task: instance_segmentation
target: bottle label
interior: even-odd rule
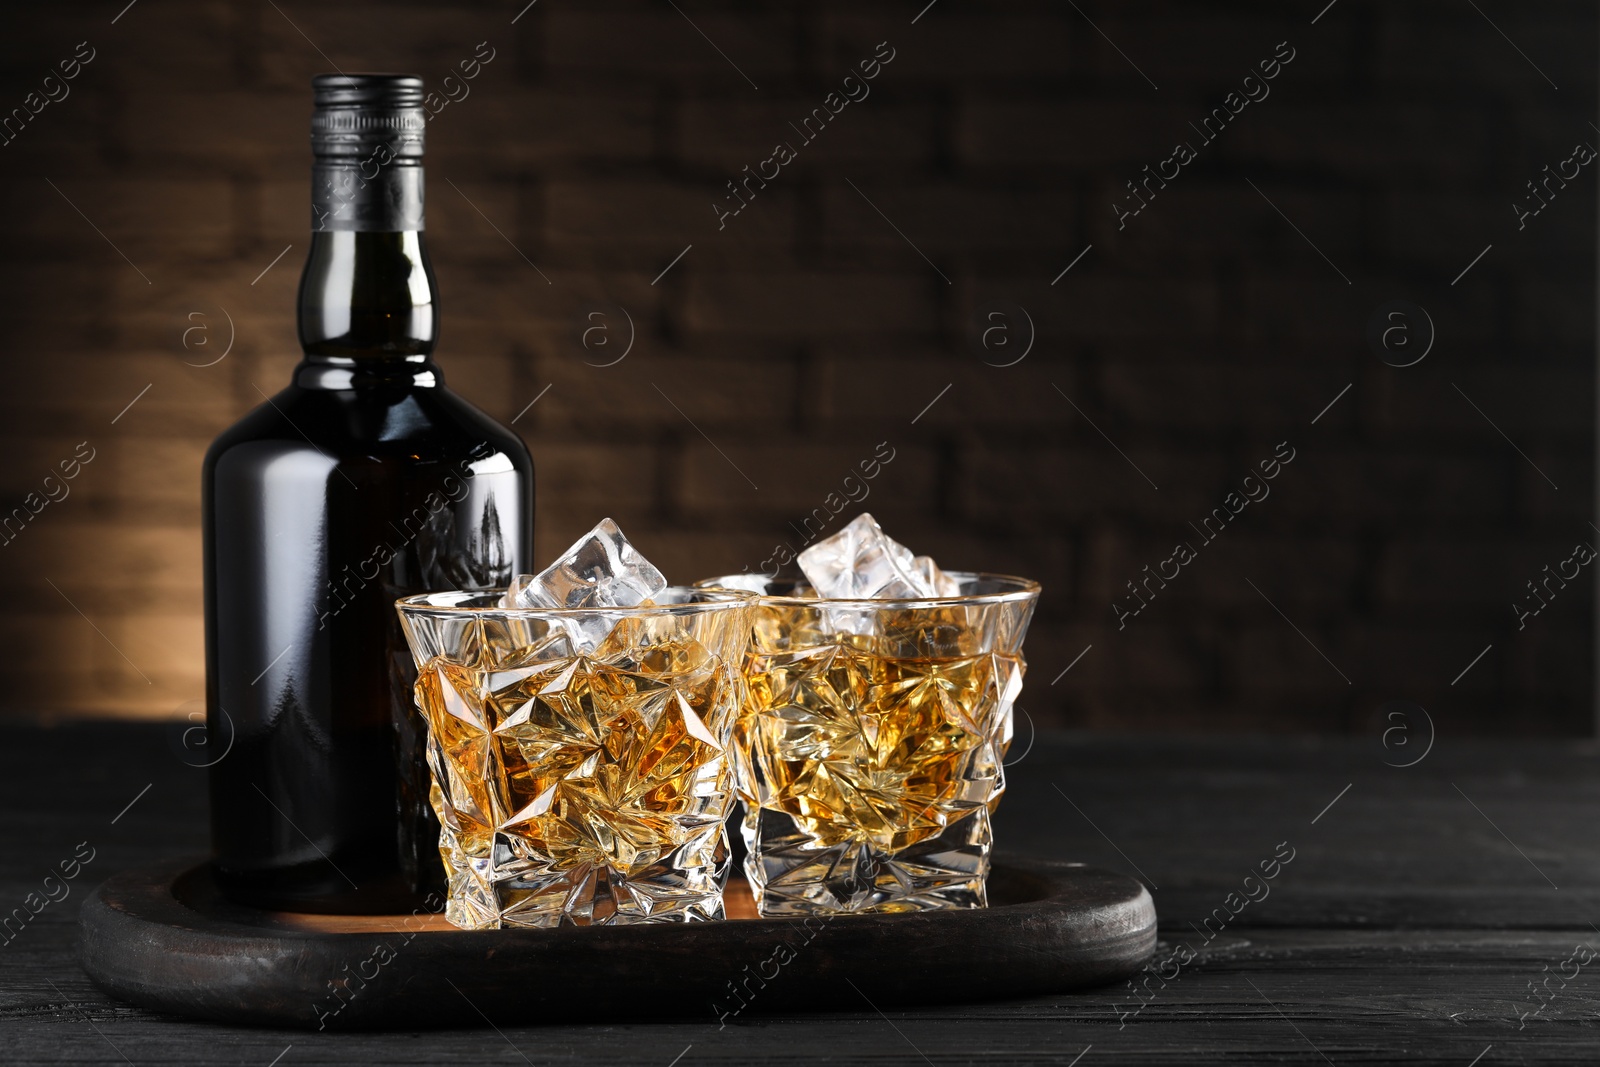
[[[313,167],[311,226],[312,232],[329,231],[384,232],[425,230],[423,168],[411,162],[390,158],[381,162],[375,156],[359,163],[317,160]]]

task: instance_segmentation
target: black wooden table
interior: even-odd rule
[[[1418,754],[1367,740],[1156,739],[1043,736],[1013,767],[996,834],[1009,852],[1083,860],[1144,878],[1161,912],[1162,948],[1141,980],[1073,996],[881,1013],[864,999],[858,1011],[821,1015],[748,1014],[723,1028],[710,1013],[677,1021],[345,1035],[245,1030],[188,1022],[122,1006],[99,993],[76,966],[76,909],[91,887],[117,869],[205,849],[204,772],[185,766],[163,727],[100,725],[41,729],[0,728],[0,917],[48,888],[52,900],[25,926],[0,935],[0,1063],[299,1065],[489,1063],[648,1065],[728,1063],[1297,1063],[1507,1064],[1600,1063],[1600,850],[1593,846],[1600,803],[1600,751],[1585,743],[1440,742],[1416,765],[1398,768]],[[65,863],[76,879],[45,883]],[[960,981],[962,960],[950,960],[951,981]]]

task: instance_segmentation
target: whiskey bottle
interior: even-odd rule
[[[424,238],[422,81],[397,75],[325,75],[314,78],[312,234],[299,292],[298,329],[304,355],[289,384],[216,438],[203,463],[203,500],[208,736],[229,753],[209,770],[215,872],[222,890],[237,902],[274,909],[355,913],[413,909],[422,895],[444,887],[420,721],[413,704],[414,669],[393,606],[395,598],[427,591],[504,585],[531,562],[534,471],[520,437],[450,391],[432,357],[440,327],[436,286]]]

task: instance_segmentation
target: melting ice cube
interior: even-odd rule
[[[959,594],[959,584],[939,570],[930,557],[914,557],[909,549],[888,537],[869,513],[863,513],[836,534],[799,553],[798,562],[802,571],[822,598],[904,598],[954,596]]]

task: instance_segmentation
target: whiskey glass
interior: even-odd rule
[[[797,594],[796,583],[738,574],[700,583],[701,587],[746,589],[762,593],[750,611],[751,638],[743,661],[747,698],[734,733],[736,789],[744,810],[745,871],[762,916],[853,912],[897,912],[986,906],[994,811],[1005,788],[1003,758],[1012,738],[1013,710],[1023,679],[1022,643],[1040,591],[1034,581],[993,574],[946,572],[959,582],[960,596],[904,599],[826,599]]]
[[[730,738],[744,695],[739,666],[750,630],[747,593],[675,587],[638,607],[553,609],[502,607],[502,591],[436,593],[404,598],[396,603],[417,671],[416,704],[426,723],[431,802],[441,821],[440,853],[448,876],[447,919],[469,929],[694,921],[722,918],[728,849],[724,826],[731,800]]]

